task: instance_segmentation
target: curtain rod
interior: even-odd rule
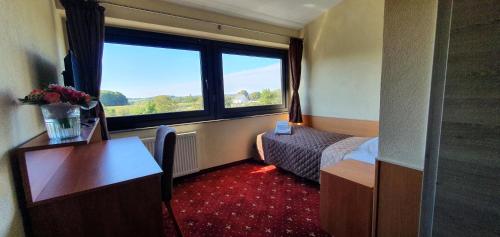
[[[218,30],[221,30],[222,25],[223,26],[239,29],[247,31],[260,33],[263,34],[274,35],[288,38],[292,38],[292,36],[287,35],[283,34],[261,31],[233,25],[220,23],[208,20],[200,19],[201,18],[188,17],[159,11],[142,8],[137,7],[133,7],[121,4],[114,3],[105,1],[99,1],[99,3],[111,5],[119,7],[148,12],[157,14],[166,15],[177,18],[192,20],[198,21],[206,23],[213,24],[217,25]]]

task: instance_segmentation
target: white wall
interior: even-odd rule
[[[1,26],[0,41],[0,179],[0,236],[23,236],[24,234],[16,197],[9,158],[9,150],[44,131],[41,114],[38,108],[33,106],[17,106],[16,98],[24,96],[41,83],[56,82],[62,69],[57,44],[52,0],[20,1],[0,0],[0,22]]]
[[[109,0],[102,3],[101,5],[106,8],[105,12],[107,25],[159,32],[203,38],[233,42],[274,47],[282,48],[288,46],[290,36],[299,37],[299,30],[292,29],[225,15],[200,9],[192,8],[164,1],[156,0]],[[58,3],[58,8],[63,12],[62,6]]]
[[[383,59],[381,96],[380,129],[379,159],[388,162],[423,171],[430,93],[430,86],[432,70],[437,11],[437,0],[415,0],[411,1],[391,0],[386,0],[385,6]]]
[[[201,169],[205,169],[218,166],[252,157],[256,154],[255,146],[256,136],[259,134],[273,129],[277,120],[288,120],[288,114],[271,115],[259,116],[237,119],[213,121],[172,126],[179,132],[177,133],[182,133],[196,131],[197,135],[199,164]],[[112,133],[112,138],[132,136],[138,136],[142,138],[154,137],[156,129],[144,129],[126,132]]]
[[[379,120],[381,68],[382,62],[382,48],[384,0],[344,0],[307,25],[303,30],[304,38],[304,48],[303,69],[300,92],[302,109],[304,114],[319,116],[366,120]]]

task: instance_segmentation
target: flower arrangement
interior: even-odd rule
[[[63,139],[75,137],[80,135],[80,109],[88,110],[97,105],[97,101],[89,95],[83,92],[77,90],[71,87],[66,87],[52,84],[44,89],[36,89],[32,91],[26,96],[19,100],[25,104],[39,105],[43,115],[48,135],[50,139]]]
[[[66,87],[58,85],[52,84],[45,89],[35,89],[29,94],[22,99],[19,99],[21,102],[26,104],[41,105],[61,103],[68,103],[72,105],[79,105],[84,108],[88,108],[92,106],[93,98],[89,95],[83,92],[77,90],[71,87]]]

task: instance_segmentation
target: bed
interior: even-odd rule
[[[304,126],[294,126],[292,135],[277,135],[271,131],[257,135],[257,148],[260,158],[266,163],[275,165],[278,167],[291,172],[301,177],[317,182],[319,182],[320,168],[327,166],[333,165],[344,159],[352,159],[374,164],[376,155],[378,152],[378,138],[363,137],[359,137],[336,133],[327,132],[318,130]]]

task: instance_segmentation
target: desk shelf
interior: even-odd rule
[[[83,124],[81,126],[81,135],[77,137],[68,139],[58,140],[53,140],[49,139],[47,132],[45,132],[33,138],[16,149],[17,152],[24,152],[36,150],[41,150],[69,146],[89,144],[91,142],[101,141],[100,132],[99,119],[95,119],[95,122]]]

